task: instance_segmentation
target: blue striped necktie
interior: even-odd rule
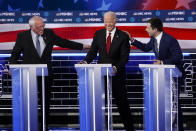
[[[39,35],[37,35],[36,38],[36,48],[39,55],[40,57],[41,55],[41,50],[39,38]]]
[[[159,58],[159,57],[158,44],[156,39],[154,39],[154,49],[156,57]]]

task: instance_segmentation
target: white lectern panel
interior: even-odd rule
[[[104,131],[106,130],[105,121],[105,86],[104,77],[107,76],[107,101],[108,105],[107,109],[108,115],[108,125],[107,129],[112,131],[112,101],[112,97],[111,80],[109,79],[109,75],[111,75],[112,71],[112,65],[110,64],[75,64],[75,67],[77,71],[79,78],[79,92],[80,112],[80,131]]]
[[[178,111],[177,105],[178,103],[178,93],[175,83],[174,85],[173,77],[179,77],[181,76],[181,72],[174,66],[176,65],[160,65],[144,64],[140,64],[139,66],[142,70],[144,74],[144,102],[145,106],[144,110],[145,116],[144,114],[145,131],[174,131],[178,130],[176,125],[178,124],[178,119],[175,121]]]
[[[38,95],[37,88],[37,76],[42,76],[43,78],[42,85],[43,95],[42,93],[43,107],[43,118],[44,116],[43,122],[43,126],[44,126],[43,130],[45,130],[45,94],[44,90],[45,90],[44,80],[44,76],[48,75],[47,66],[46,64],[13,64],[9,66],[12,73],[12,93],[13,101],[13,131],[38,131],[38,114],[37,112],[38,108],[37,93]]]

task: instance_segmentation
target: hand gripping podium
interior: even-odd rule
[[[178,120],[177,116],[178,112],[178,92],[177,83],[178,82],[174,83],[173,77],[179,77],[182,75],[180,71],[174,66],[176,65],[161,65],[145,64],[141,64],[138,66],[142,69],[144,76],[144,103],[145,105],[144,110],[145,116],[144,114],[145,131],[178,131],[178,126],[175,126],[178,124]]]
[[[45,90],[44,76],[48,75],[47,66],[46,64],[13,64],[9,66],[12,73],[12,93],[13,101],[12,99],[13,105],[13,131],[38,131],[38,106],[37,93],[38,95],[37,88],[37,76],[43,76],[42,87],[43,93],[42,91],[43,109],[43,125],[45,125],[45,95],[44,88]]]
[[[112,65],[110,64],[75,64],[75,67],[77,71],[79,78],[79,96],[80,116],[80,131],[104,131],[106,130],[105,117],[105,90],[104,77],[107,76],[107,101],[108,105],[107,110],[108,115],[107,122],[107,128],[108,130],[112,130],[112,96],[111,81],[109,78],[110,73],[111,75],[112,69]]]

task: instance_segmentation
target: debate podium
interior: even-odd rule
[[[44,77],[48,75],[47,66],[46,64],[12,64],[9,66],[12,74],[12,90],[13,120],[13,131],[38,131],[38,102],[37,95],[38,97],[37,86],[37,76],[42,76],[42,87],[43,93],[42,91],[43,113],[43,125],[45,125],[45,91],[44,93],[45,88]],[[45,130],[45,126],[44,126],[43,130]]]
[[[174,66],[176,65],[164,65],[144,64],[140,64],[139,66],[143,72],[144,82],[144,106],[145,104],[144,111],[144,117],[145,131],[178,131],[178,101],[178,92],[177,83],[179,82],[174,81],[174,78],[182,76],[181,72]]]
[[[75,66],[79,79],[79,100],[80,120],[80,131],[99,131],[112,130],[112,95],[111,80],[109,76],[111,76],[112,70],[112,65],[110,64],[75,64]],[[107,112],[107,123],[106,125],[105,118],[105,108],[106,110],[105,103],[105,84],[104,79],[105,75],[107,78]]]

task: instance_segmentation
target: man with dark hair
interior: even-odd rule
[[[155,64],[163,64],[176,65],[176,66],[182,73],[182,77],[178,78],[178,89],[179,93],[178,94],[180,93],[180,88],[182,83],[183,83],[185,75],[185,71],[183,67],[183,63],[184,64],[182,60],[183,58],[182,52],[178,42],[175,38],[168,34],[163,31],[163,24],[160,18],[152,18],[147,21],[147,23],[146,30],[150,37],[151,37],[149,42],[146,44],[143,43],[135,39],[127,32],[128,34],[132,45],[146,52],[153,50],[154,54],[155,52],[156,59],[154,63]],[[179,114],[178,112],[179,124],[179,131],[183,131],[184,130],[183,127],[182,115],[179,99],[178,102],[178,108]]]
[[[137,40],[130,36],[131,45],[132,45],[146,52],[153,50],[157,59],[156,58],[156,62],[153,64],[171,64],[176,65],[181,72],[182,72],[183,76],[185,75],[185,71],[184,71],[182,58],[183,58],[182,52],[178,42],[175,38],[168,34],[163,31],[163,24],[160,18],[152,18],[147,21],[147,23],[146,30],[150,37],[151,37],[150,41],[146,44],[143,43]]]
[[[162,21],[158,18],[152,18],[148,20],[147,23],[150,23],[152,28],[153,29],[157,28],[157,30],[161,32],[162,30],[163,32],[163,25]]]

